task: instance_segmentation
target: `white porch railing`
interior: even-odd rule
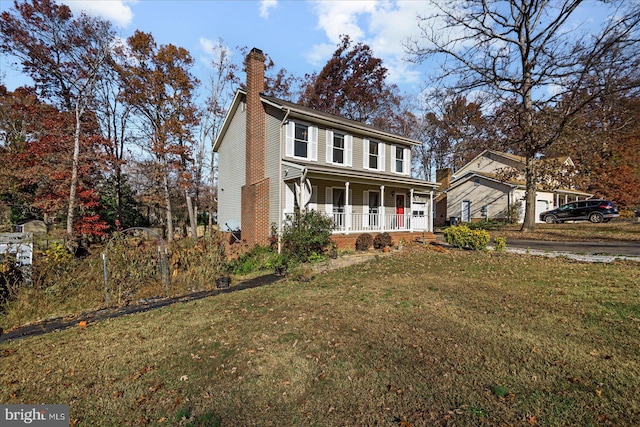
[[[332,218],[335,226],[333,234],[341,234],[374,232],[415,231],[429,231],[429,224],[427,215],[397,214],[359,214],[333,213]],[[286,213],[285,218],[290,218],[293,213]]]
[[[428,223],[426,215],[396,214],[359,214],[333,213],[333,219],[335,227],[334,233],[346,234],[351,233],[395,231],[428,231]]]

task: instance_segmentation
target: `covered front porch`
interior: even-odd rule
[[[405,177],[348,175],[347,171],[339,176],[322,171],[303,168],[298,175],[289,171],[284,178],[282,219],[286,220],[297,209],[313,209],[324,213],[332,219],[335,227],[333,233],[347,235],[365,233],[379,233],[383,232],[396,233],[433,233],[433,215],[435,183]]]

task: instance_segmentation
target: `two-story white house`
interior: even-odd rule
[[[273,224],[278,235],[288,217],[296,209],[315,209],[331,217],[335,225],[334,235],[353,235],[364,232],[427,233],[432,237],[433,198],[437,183],[411,178],[411,148],[420,142],[382,131],[371,126],[264,95],[264,54],[255,47],[247,57],[247,90],[238,90],[214,145],[218,167],[218,222],[222,230],[241,230],[242,238],[250,244],[264,244],[269,241]]]

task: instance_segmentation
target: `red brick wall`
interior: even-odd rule
[[[269,179],[265,178],[258,182],[248,185],[242,186],[242,199],[241,228],[242,240],[246,242],[250,247],[257,245],[268,245],[270,241],[269,204]]]
[[[417,232],[394,232],[390,233],[394,245],[397,245],[401,238],[408,242],[423,242],[423,237],[426,244],[435,240],[435,235],[429,231],[424,233],[416,231]],[[351,234],[347,235],[339,234],[335,234],[331,236],[331,240],[335,243],[340,250],[350,249],[355,250],[355,244],[359,234]],[[371,236],[375,238],[378,233],[372,231]]]
[[[246,184],[252,184],[257,182],[265,177],[265,113],[264,108],[260,99],[260,93],[264,91],[264,64],[265,58],[261,51],[254,48],[247,57],[247,101],[246,134]]]
[[[260,50],[253,48],[247,57],[246,64],[247,73],[246,146],[246,185],[242,187],[242,200],[241,225],[242,239],[251,247],[257,244],[268,244],[270,235],[269,212],[269,179],[265,177],[265,153],[266,147],[265,124],[265,111],[259,95],[264,91],[265,56]]]

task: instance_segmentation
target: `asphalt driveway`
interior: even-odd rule
[[[579,254],[600,255],[640,256],[640,244],[636,242],[627,242],[623,241],[609,242],[599,242],[577,241],[573,242],[559,241],[527,240],[529,239],[515,239],[507,238],[507,246],[511,248],[527,249],[543,251],[547,251],[562,252]]]

